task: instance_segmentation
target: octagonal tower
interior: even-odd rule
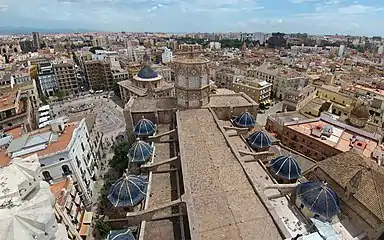
[[[177,106],[184,108],[199,108],[209,103],[209,94],[210,88],[209,83],[209,68],[208,66],[209,60],[199,57],[195,57],[193,51],[187,56],[182,56],[178,57],[175,61],[175,90],[177,102]]]

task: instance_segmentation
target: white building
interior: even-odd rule
[[[55,200],[50,191],[49,185],[41,180],[39,176],[41,169],[37,155],[35,154],[24,159],[18,158],[12,160],[10,164],[0,169],[0,190],[2,193],[0,197],[0,240],[61,240],[68,239],[67,231],[64,225],[57,223],[54,210]]]
[[[57,119],[50,122],[50,126],[45,128],[48,131],[35,131],[15,139],[11,142],[7,150],[8,154],[11,159],[36,153],[39,157],[42,169],[42,173],[43,179],[52,184],[64,180],[66,176],[71,175],[78,185],[83,195],[85,204],[90,204],[93,192],[94,181],[98,173],[96,161],[90,148],[89,139],[89,133],[84,119],[79,122],[72,122],[64,125],[64,119]]]
[[[219,42],[210,42],[209,44],[211,51],[212,49],[216,50],[221,49],[221,43]]]
[[[378,48],[378,54],[381,55],[383,54],[384,50],[384,45],[380,45]]]
[[[339,57],[343,57],[344,56],[345,46],[346,45],[340,45],[339,49],[338,54]]]
[[[163,53],[162,54],[162,62],[163,64],[172,62],[173,54],[171,49],[165,48]]]

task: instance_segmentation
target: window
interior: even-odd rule
[[[59,161],[64,161],[66,159],[62,158],[59,158]]]
[[[45,165],[46,164],[41,164],[41,167],[44,167]]]
[[[49,172],[50,171],[45,171],[42,173],[45,181],[49,181],[53,179],[52,178]]]
[[[70,175],[71,174],[71,170],[69,169],[68,165],[63,165],[62,167],[63,175]]]
[[[80,165],[81,165],[79,160],[77,156],[75,156],[76,162],[78,167],[80,167]]]
[[[85,148],[83,143],[81,143],[81,147],[84,152],[85,150]]]
[[[304,204],[302,202],[300,205],[300,209],[303,209],[304,208]]]

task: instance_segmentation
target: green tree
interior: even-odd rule
[[[111,230],[111,228],[110,224],[104,221],[104,217],[97,219],[94,226],[97,231],[98,231],[101,238],[104,239],[106,238]]]
[[[62,99],[65,97],[65,93],[61,91],[59,91],[55,93],[55,96],[59,99],[61,100]]]
[[[111,160],[109,164],[120,176],[123,174],[125,170],[128,166],[128,159],[127,155],[131,145],[129,142],[125,141],[117,145],[114,149],[114,156]]]
[[[265,109],[265,105],[264,102],[261,102],[259,105],[259,109],[264,110]]]

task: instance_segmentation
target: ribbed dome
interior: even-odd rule
[[[116,181],[111,187],[109,193],[107,197],[108,199],[114,207],[124,207],[129,206],[131,207],[136,205],[144,199],[146,195],[147,185],[147,180],[140,176],[129,175],[129,176],[125,174],[123,177]]]
[[[340,213],[340,206],[339,199],[332,189],[328,187],[326,183],[314,182],[305,182],[298,185],[297,190],[297,196],[301,201],[304,205],[306,207],[312,212],[321,216],[327,219],[330,219]]]
[[[270,165],[269,165],[271,170],[277,175],[283,178],[288,180],[297,179],[301,177],[301,168],[296,159],[290,156],[279,156],[270,161]]]
[[[128,153],[128,157],[129,161],[136,163],[144,163],[151,157],[153,150],[153,148],[147,143],[143,141],[139,140],[135,141],[137,142],[134,142]]]
[[[247,140],[250,146],[254,149],[259,149],[268,147],[272,146],[272,142],[269,137],[268,134],[263,131],[257,131],[253,133],[247,138]]]
[[[107,239],[108,240],[135,240],[135,238],[130,229],[122,229],[120,230],[114,230],[110,231],[108,236]]]
[[[370,115],[369,111],[367,107],[363,105],[359,105],[359,106],[354,107],[351,111],[350,115],[353,117],[360,119],[364,119],[368,120]]]
[[[148,66],[144,66],[139,72],[137,75],[139,77],[143,79],[148,79],[157,78],[158,76],[158,74],[152,69]]]
[[[156,130],[156,128],[155,124],[151,121],[147,119],[143,118],[145,117],[143,115],[142,119],[139,120],[134,129],[134,133],[138,136],[149,136],[154,134]]]
[[[248,128],[254,127],[255,123],[255,119],[248,111],[244,112],[235,118],[233,122],[235,126],[239,127],[243,127]]]

